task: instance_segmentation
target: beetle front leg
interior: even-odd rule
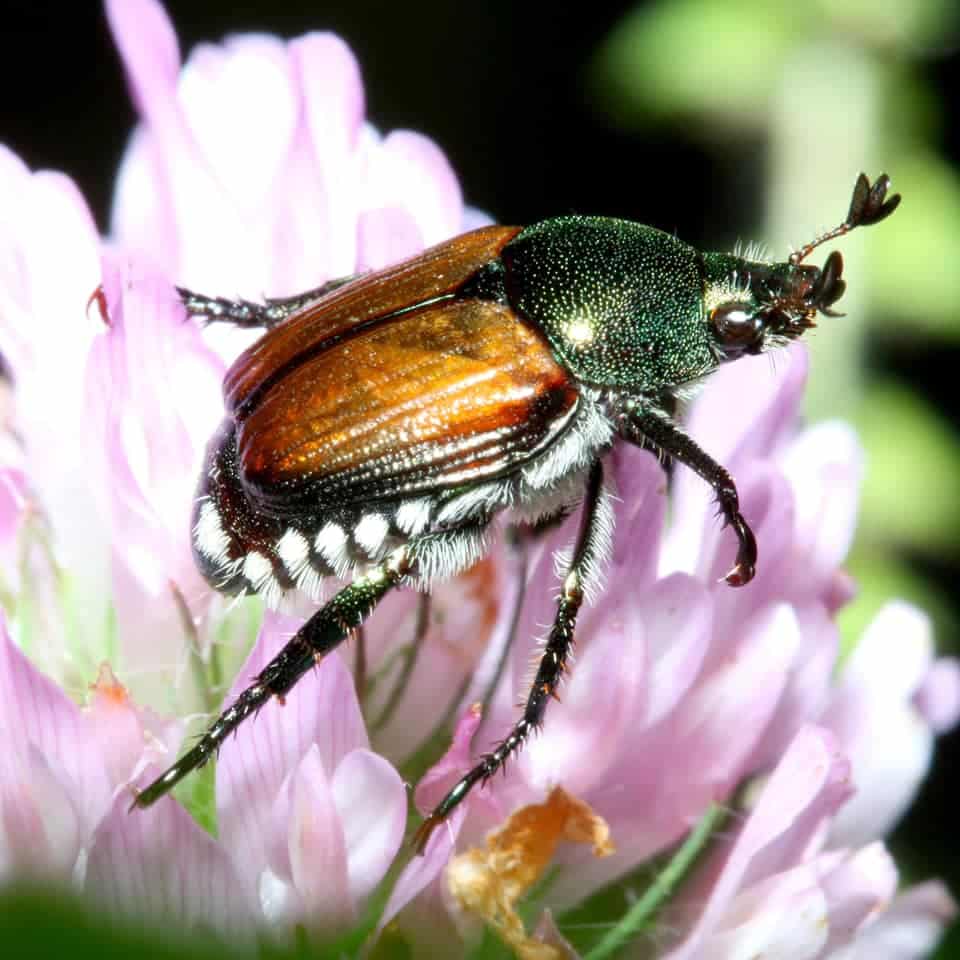
[[[202,766],[214,755],[231,732],[274,697],[281,701],[305,674],[364,622],[385,594],[398,585],[410,570],[411,559],[409,547],[400,547],[369,573],[345,587],[307,621],[259,674],[251,685],[211,724],[192,749],[136,795],[133,806],[145,809],[167,793],[188,774]]]
[[[478,782],[486,782],[503,766],[509,756],[520,749],[529,735],[542,725],[548,702],[554,697],[564,673],[573,644],[576,619],[584,598],[584,590],[603,558],[609,537],[609,514],[602,489],[603,473],[599,460],[591,468],[584,498],[580,527],[570,564],[564,578],[554,621],[544,646],[536,675],[526,701],[523,714],[503,741],[491,752],[483,756],[477,764],[457,782],[419,827],[413,839],[416,849],[422,854],[434,829],[448,817]]]
[[[279,324],[307,305],[318,300],[355,279],[360,275],[351,275],[329,281],[316,288],[284,298],[265,298],[263,304],[242,299],[236,300],[199,294],[179,286],[175,289],[190,316],[200,317],[208,323],[221,322],[244,328],[270,328]]]
[[[623,412],[619,430],[626,440],[640,446],[652,446],[691,469],[713,488],[726,524],[732,527],[739,541],[735,565],[724,578],[730,586],[743,586],[752,580],[756,572],[757,546],[754,534],[740,511],[738,493],[733,479],[727,470],[715,461],[664,412],[653,406],[635,406]]]

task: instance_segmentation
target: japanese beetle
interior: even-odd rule
[[[426,592],[435,581],[465,570],[485,552],[492,516],[506,508],[531,521],[558,514],[582,499],[582,519],[550,631],[522,716],[503,741],[456,784],[419,829],[419,847],[477,783],[488,779],[540,724],[565,669],[582,600],[601,568],[614,530],[601,459],[617,440],[651,447],[689,467],[711,485],[740,546],[726,582],[741,587],[753,578],[758,550],[731,476],[682,431],[671,416],[677,393],[728,361],[790,342],[813,326],[817,313],[827,314],[845,290],[840,253],[832,252],[821,269],[801,263],[818,245],[860,227],[883,221],[900,202],[884,174],[873,184],[861,173],[844,223],[777,264],[720,253],[706,254],[655,228],[621,220],[580,216],[551,219],[528,227],[484,227],[440,244],[405,262],[365,276],[338,280],[298,296],[254,305],[179,291],[189,314],[267,331],[227,372],[224,388],[227,415],[208,449],[194,516],[193,541],[197,565],[214,588],[227,593],[258,591],[272,598],[295,588],[312,591],[324,575],[355,578],[312,616],[244,693],[216,719],[191,750],[137,796],[135,805],[146,808],[214,754],[229,733],[272,697],[283,698],[309,669],[363,623],[386,592],[406,583]]]

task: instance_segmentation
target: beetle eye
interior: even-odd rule
[[[710,315],[710,322],[721,347],[730,355],[745,351],[757,352],[762,342],[764,324],[761,318],[753,312],[747,304],[736,302],[722,305],[713,310]]]

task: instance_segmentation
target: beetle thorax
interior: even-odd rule
[[[629,222],[595,217],[568,217],[549,220],[522,231],[502,252],[506,292],[511,306],[541,329],[566,367],[581,381],[601,387],[643,392],[683,384],[700,377],[716,364],[707,343],[702,296],[702,275],[697,250],[656,229]]]

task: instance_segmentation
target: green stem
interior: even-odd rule
[[[626,943],[635,939],[651,925],[660,909],[678,886],[685,878],[703,853],[723,820],[725,810],[714,803],[705,813],[696,826],[641,898],[634,903],[621,919],[584,958],[584,960],[605,960]]]
[[[370,732],[378,732],[387,726],[406,691],[429,627],[430,617],[430,594],[423,593],[418,595],[418,607],[413,641],[404,649],[403,662],[400,675],[392,689],[387,702],[380,714],[370,725]]]

